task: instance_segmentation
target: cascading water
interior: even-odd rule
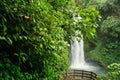
[[[74,41],[75,42],[71,43],[71,64],[70,68],[75,69],[79,68],[78,69],[80,68],[80,65],[82,67],[85,63],[84,54],[83,45],[83,41],[82,39],[79,43],[77,40],[77,37],[74,37]]]
[[[71,64],[70,69],[79,70],[84,70],[91,71],[95,71],[96,69],[96,67],[92,66],[85,61],[84,52],[84,42],[82,38],[79,42],[78,40],[79,38],[78,37],[74,37],[74,40],[71,44]]]

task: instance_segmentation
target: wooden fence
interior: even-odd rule
[[[78,70],[71,70],[67,72],[66,72],[63,80],[95,80],[97,77],[98,76],[94,73],[90,71]]]

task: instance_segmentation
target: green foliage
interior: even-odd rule
[[[35,79],[39,79],[39,74],[35,72],[30,73],[26,72],[22,72],[19,66],[15,65],[6,57],[5,59],[5,57],[1,60],[0,61],[0,72],[1,70],[0,76],[0,80],[28,80]]]
[[[9,59],[3,58],[5,59],[1,62],[0,60],[0,71],[1,71],[0,75],[0,79],[3,80],[17,80],[21,79],[25,80],[23,76],[25,76],[21,73],[20,68],[21,67],[13,65],[10,61]]]
[[[97,28],[97,36],[94,40],[88,41],[88,45],[90,45],[88,49],[90,49],[87,51],[90,51],[90,54],[87,55],[90,55],[92,59],[97,61],[101,63],[103,66],[107,67],[107,65],[114,63],[119,63],[120,60],[118,56],[120,55],[119,52],[120,54],[120,35],[119,37],[120,31],[120,13],[119,15],[120,9],[119,0],[111,0],[109,1],[105,0],[101,0],[93,2],[92,0],[87,4],[89,5],[93,4],[95,5],[98,10],[99,8],[100,14],[101,12],[102,19],[100,23],[100,27]]]
[[[120,64],[116,63],[113,63],[108,66],[109,73],[108,71],[109,77],[113,80],[119,80],[120,78]]]
[[[99,15],[98,17],[99,13],[95,8],[91,6],[87,6],[87,8],[86,6],[84,10],[84,8],[79,11],[80,15],[82,18],[80,22],[79,23],[78,27],[80,27],[81,34],[82,32],[84,37],[85,35],[85,38],[89,38],[93,37],[91,38],[95,37],[96,30],[94,30],[98,27],[97,20],[98,19],[100,19],[100,17]]]
[[[109,75],[104,74],[99,74],[98,73],[97,78],[96,80],[108,80],[111,79],[107,76]]]

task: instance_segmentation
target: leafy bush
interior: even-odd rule
[[[98,73],[97,78],[96,80],[108,80],[111,79],[107,76],[109,75],[104,74],[99,74]]]
[[[20,79],[25,80],[24,76],[20,69],[20,67],[13,64],[11,62],[8,58],[3,58],[2,62],[1,60],[0,63],[0,72],[1,70],[0,76],[0,80],[19,80]]]
[[[108,69],[109,73],[108,71],[109,77],[113,80],[119,80],[120,78],[120,64],[116,63],[114,63],[109,65],[108,64]]]
[[[61,19],[59,20],[60,16],[61,18],[61,13],[54,10],[50,4],[45,1],[41,1],[37,0],[33,2],[32,1],[32,0],[27,1],[19,0],[11,0],[13,1],[5,0],[7,1],[4,0],[0,1],[0,13],[0,24],[0,49],[1,47],[0,53],[1,57],[5,56],[5,54],[9,56],[4,59],[6,59],[10,61],[6,63],[7,67],[3,66],[4,62],[5,61],[1,60],[2,64],[1,67],[2,67],[4,71],[3,70],[1,74],[4,78],[9,79],[19,79],[19,78],[23,80],[26,79],[34,79],[36,80],[38,77],[42,79],[47,78],[47,80],[51,79],[51,80],[59,78],[59,76],[62,72],[63,71],[68,68],[69,62],[67,45],[68,45],[66,41],[64,41],[65,32],[61,27]],[[15,74],[12,74],[12,72],[15,73],[16,70],[18,72]]]

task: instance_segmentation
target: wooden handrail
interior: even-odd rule
[[[98,77],[97,76],[94,72],[81,70],[71,70],[67,72],[66,75],[67,78],[75,78],[73,79],[77,78],[78,80],[78,78],[82,79],[87,78],[93,80],[94,80]],[[65,78],[65,80],[66,80],[66,79]]]

